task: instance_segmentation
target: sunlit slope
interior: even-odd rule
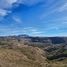
[[[67,59],[66,59],[62,61],[50,60],[52,61],[48,60],[47,61],[46,54],[42,49],[41,49],[37,47],[26,46],[22,46],[24,47],[14,49],[0,48],[0,67],[67,67]]]
[[[38,48],[28,47],[21,47],[23,48],[11,49],[1,48],[0,51],[0,66],[3,67],[44,67],[45,64],[46,66],[46,60],[45,62],[46,58],[42,56],[43,51],[42,50]]]

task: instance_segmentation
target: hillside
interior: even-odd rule
[[[0,67],[67,67],[67,47],[66,43],[67,45],[66,41],[67,37],[32,37],[24,35],[23,36],[21,35],[19,36],[10,36],[0,37]]]
[[[21,49],[4,49],[4,48],[0,49],[0,65],[1,67],[42,67],[42,63],[45,64],[46,61],[45,61],[45,57],[44,57],[41,55],[42,52],[39,52],[40,50],[39,48],[32,48],[30,49],[30,47],[25,47]],[[33,51],[34,49],[35,51]],[[35,53],[35,52],[37,52]],[[39,53],[38,53],[39,52]]]

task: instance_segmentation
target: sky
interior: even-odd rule
[[[16,35],[26,34],[32,36],[67,36],[67,0],[0,0],[0,36],[3,36]]]

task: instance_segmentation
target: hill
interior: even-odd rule
[[[0,37],[0,67],[67,67],[67,37],[33,37],[26,35],[21,35],[17,36],[10,36]]]

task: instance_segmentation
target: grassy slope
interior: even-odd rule
[[[67,67],[67,59],[66,59],[62,61],[52,61],[46,60],[46,55],[43,50],[37,47],[25,46],[23,47],[14,49],[0,48],[0,67]],[[43,54],[44,54],[44,55],[43,56]]]
[[[20,48],[14,49],[0,48],[0,66],[3,67],[42,67],[42,64],[45,64],[45,58],[42,56],[41,55],[42,51],[38,48],[28,47],[24,47]],[[40,53],[40,51],[41,51],[41,52]]]

